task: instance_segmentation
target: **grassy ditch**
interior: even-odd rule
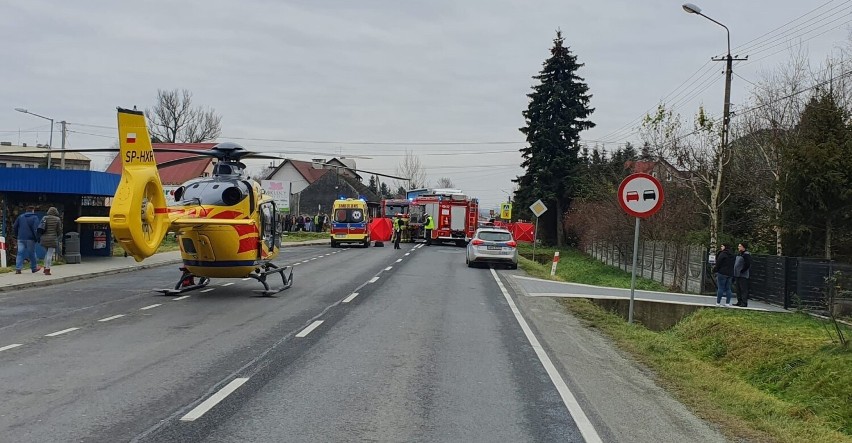
[[[613,339],[618,346],[652,369],[657,374],[659,382],[699,416],[715,424],[730,438],[751,441],[804,442],[852,442],[852,350],[841,348],[831,340],[824,322],[803,314],[770,313],[729,309],[703,309],[686,318],[668,331],[654,332],[639,325],[629,325],[616,315],[603,310],[587,300],[563,298],[562,303],[571,312]],[[584,283],[591,281],[615,281],[610,270],[604,270],[601,276],[589,275],[597,272],[593,266],[584,270],[580,280],[568,280],[564,274],[560,279]],[[534,275],[549,274],[549,266],[523,259],[522,266]],[[561,252],[560,266],[573,267],[576,253]],[[629,274],[623,273],[619,288],[629,284]]]
[[[282,242],[288,243],[289,242],[296,242],[312,240],[329,240],[331,235],[327,232],[315,233],[317,232],[308,232],[300,231],[298,232],[288,232],[284,234],[282,238]]]

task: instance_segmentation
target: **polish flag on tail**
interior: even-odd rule
[[[126,143],[135,143],[136,141],[136,133],[127,133],[126,139]]]

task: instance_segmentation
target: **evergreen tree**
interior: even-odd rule
[[[391,196],[391,192],[387,184],[383,182],[382,182],[380,186],[380,190],[379,194],[384,198],[390,198]]]
[[[541,83],[532,87],[533,92],[528,95],[530,102],[527,110],[523,112],[527,125],[519,130],[525,134],[528,146],[521,150],[523,161],[521,166],[526,169],[525,174],[517,178],[518,188],[516,195],[517,207],[526,208],[540,198],[549,209],[539,221],[540,238],[563,246],[565,242],[563,216],[582,185],[582,177],[579,140],[581,130],[593,128],[594,124],[588,118],[593,111],[589,106],[588,87],[576,71],[584,65],[577,62],[577,57],[565,46],[561,31],[557,31],[550,57],[544,63],[540,74],[533,77]]]
[[[839,234],[844,234],[843,229],[848,230],[848,220],[852,211],[852,136],[846,123],[849,117],[846,111],[841,108],[831,93],[825,92],[816,97],[812,98],[803,111],[799,126],[798,148],[787,150],[785,168],[788,174],[785,210],[788,226],[807,239],[805,248],[801,252],[813,254],[817,249],[814,244],[818,242],[824,246],[824,258],[832,258],[832,239]]]
[[[377,177],[376,175],[371,175],[370,177],[369,184],[369,188],[374,191],[378,194],[380,195],[380,190],[378,182]]]

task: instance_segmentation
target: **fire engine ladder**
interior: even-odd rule
[[[475,232],[478,226],[479,218],[478,210],[478,206],[473,205],[469,208],[468,215],[468,219],[467,226],[472,227],[472,231],[470,234],[472,237],[472,232]]]

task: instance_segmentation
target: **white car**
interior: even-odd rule
[[[518,257],[517,244],[508,230],[490,227],[478,229],[471,240],[467,245],[466,260],[468,267],[473,267],[478,263],[499,263],[506,264],[511,269],[517,269]]]

